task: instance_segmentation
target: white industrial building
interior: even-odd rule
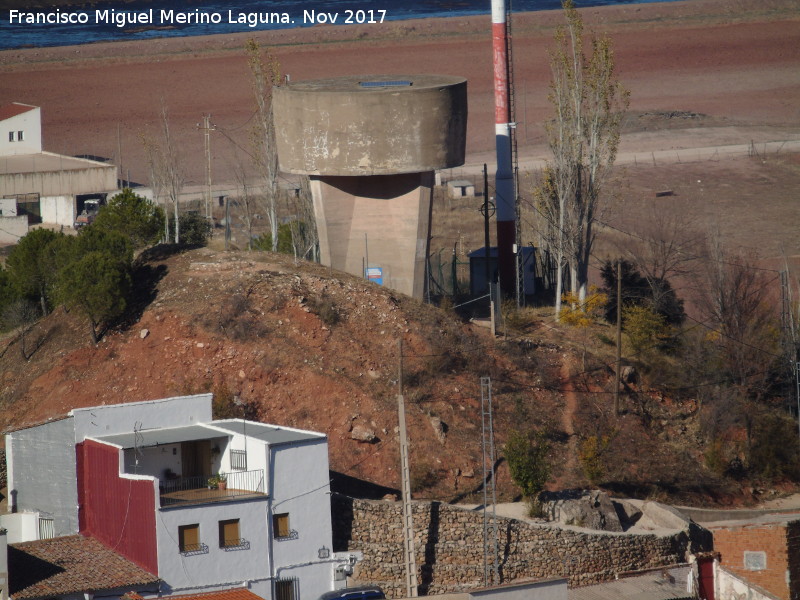
[[[0,243],[14,243],[28,231],[29,224],[39,223],[71,228],[86,200],[95,198],[104,199],[118,190],[117,171],[116,166],[98,161],[61,155],[43,151],[40,107],[15,102],[0,107],[0,194],[3,225],[0,229]],[[16,203],[12,210],[9,204],[8,199]]]

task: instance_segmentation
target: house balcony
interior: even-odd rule
[[[223,474],[226,480],[224,484],[216,487],[209,483],[212,475],[192,477],[178,477],[167,479],[159,479],[160,504],[162,508],[183,505],[233,501],[267,496],[264,492],[265,486],[264,470],[254,470],[252,471],[235,471]]]

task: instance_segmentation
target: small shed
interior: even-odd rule
[[[470,294],[475,296],[488,293],[488,283],[486,279],[486,249],[482,247],[469,254],[470,268]],[[528,296],[535,294],[535,247],[527,246],[521,249],[523,257],[523,268],[524,294]],[[497,247],[490,247],[488,259],[489,263],[489,270],[491,281],[497,281],[498,277],[497,252]]]
[[[475,197],[475,187],[474,183],[468,180],[454,180],[447,183],[448,192],[449,198]]]

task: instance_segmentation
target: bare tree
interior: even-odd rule
[[[264,54],[259,44],[251,38],[245,46],[253,79],[253,88],[256,105],[255,125],[252,132],[254,151],[254,159],[264,183],[264,191],[272,241],[272,252],[278,251],[278,218],[277,214],[278,178],[278,163],[275,139],[274,123],[271,109],[272,87],[279,84],[281,75],[278,60],[267,50]]]
[[[556,316],[560,315],[563,265],[569,267],[572,291],[576,291],[580,304],[584,303],[588,286],[588,265],[595,237],[594,225],[600,205],[603,184],[614,162],[618,146],[621,117],[628,105],[628,92],[616,81],[611,40],[607,36],[591,37],[591,54],[584,54],[583,21],[571,0],[562,0],[567,25],[559,28],[555,36],[556,48],[551,53],[552,80],[550,98],[557,116],[546,128],[553,159],[545,174],[545,189],[538,197],[547,205],[543,211],[548,221],[555,244],[554,250],[558,267],[556,286]]]
[[[287,201],[287,206],[289,213],[294,215],[295,219],[291,222],[292,232],[292,240],[295,256],[307,260],[318,262],[318,254],[319,244],[313,205],[308,176],[302,176],[300,180],[300,186],[297,194],[288,196]]]
[[[246,169],[242,163],[237,161],[233,167],[233,171],[236,181],[237,192],[236,205],[238,209],[237,213],[243,224],[247,233],[247,250],[252,250],[253,229],[254,223],[257,217],[257,207],[263,200],[259,199],[258,194],[254,193]]]
[[[663,295],[672,291],[663,283],[681,278],[685,283],[690,280],[705,247],[705,235],[695,225],[696,221],[688,202],[679,202],[675,201],[668,204],[652,203],[647,212],[638,222],[633,239],[626,239],[624,244],[617,244],[622,255],[627,255],[647,281],[652,293],[653,306],[661,306],[665,299]]]
[[[171,132],[168,111],[166,105],[162,100],[160,115],[160,142],[146,136],[142,138],[150,169],[151,177],[151,182],[156,198],[162,193],[166,194],[165,209],[165,215],[168,214],[166,203],[172,203],[174,214],[173,218],[174,226],[174,240],[176,244],[180,243],[179,212],[179,200],[185,181],[185,175],[179,150]],[[165,238],[169,240],[169,221],[168,216],[165,220]]]
[[[40,346],[41,342],[34,343],[33,351],[28,353],[27,341],[28,335],[39,318],[42,314],[36,304],[27,299],[23,298],[14,301],[5,308],[2,315],[2,321],[6,327],[17,329],[20,343],[20,348],[23,359],[27,361],[35,351]]]
[[[709,254],[705,271],[705,285],[701,290],[698,304],[707,320],[712,324],[715,333],[708,337],[715,343],[721,368],[735,383],[746,397],[755,400],[761,399],[767,391],[776,361],[780,358],[779,328],[775,312],[774,298],[770,295],[777,276],[773,273],[757,267],[753,256],[727,251],[718,235],[712,237],[709,243]]]

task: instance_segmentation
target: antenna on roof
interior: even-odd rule
[[[135,461],[134,468],[134,473],[138,475],[139,461],[140,456],[144,456],[140,446],[144,440],[140,432],[143,427],[142,422],[136,421],[133,428],[134,436],[134,457]]]

